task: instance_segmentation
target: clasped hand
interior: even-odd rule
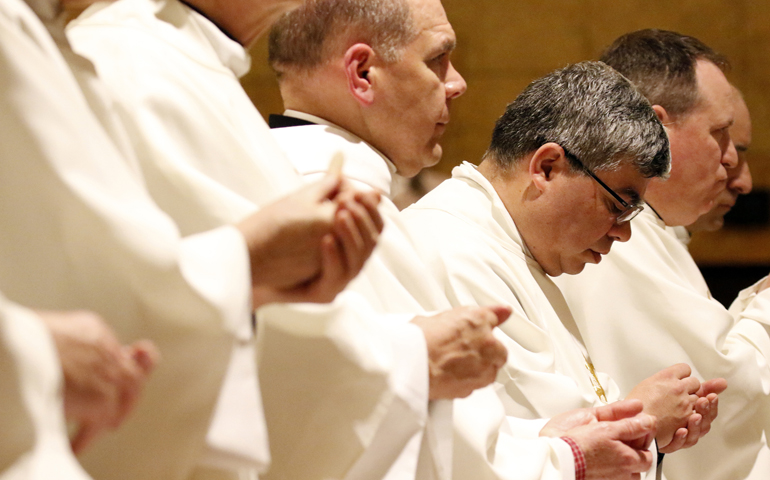
[[[376,191],[358,192],[338,173],[329,173],[323,178],[265,207],[238,225],[246,240],[250,255],[254,307],[274,302],[330,302],[358,273],[373,250],[383,226],[383,221],[377,209],[381,197]]]
[[[676,364],[661,371],[638,384],[627,397],[642,400],[645,412],[658,418],[658,433],[656,437],[659,452],[671,453],[683,448],[688,448],[696,444],[700,438],[709,432],[711,424],[718,414],[718,394],[727,388],[726,380],[719,378],[701,383],[697,378],[691,376],[691,368],[685,364]]]

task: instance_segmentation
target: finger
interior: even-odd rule
[[[366,243],[354,219],[353,213],[350,210],[344,209],[338,211],[335,217],[334,232],[345,256],[354,255],[358,252],[363,252],[366,247]],[[348,264],[348,268],[353,268],[352,264]]]
[[[718,406],[719,400],[717,394],[711,394],[707,397],[710,402],[710,421],[713,421],[718,415]]]
[[[614,437],[621,441],[628,442],[641,439],[650,434],[655,434],[657,421],[653,416],[641,413],[632,418],[627,418],[609,423],[609,427],[614,434]]]
[[[81,424],[75,434],[70,441],[70,444],[73,452],[77,455],[81,454],[87,447],[104,429],[96,426],[93,424],[90,423],[86,424]]]
[[[330,200],[334,199],[342,187],[343,179],[341,172],[329,172],[316,182],[311,183],[304,187],[305,191],[314,201]]]
[[[328,170],[327,170],[329,175],[334,176],[341,177],[343,169],[345,158],[342,152],[337,151],[332,156]]]
[[[700,435],[701,437],[705,435],[710,431],[712,422],[717,416],[711,412],[712,407],[709,399],[701,397],[698,401],[695,408],[695,413],[701,415],[702,419],[700,426]]]
[[[703,435],[705,435],[710,427],[710,423],[707,427],[703,421],[703,417],[699,414],[695,413],[690,416],[687,427],[688,432],[686,438],[683,448],[689,448],[695,445]]]
[[[701,384],[699,380],[695,377],[688,377],[682,378],[682,382],[684,382],[687,393],[697,397],[697,392],[701,389]]]
[[[499,369],[506,363],[508,351],[506,347],[490,333],[489,336],[491,338],[486,341],[484,346],[481,348],[480,352],[484,361],[490,365],[494,376]]]
[[[135,379],[133,383],[124,386],[120,393],[120,402],[118,415],[109,426],[113,428],[118,428],[132,412],[138,402],[146,382],[147,376],[142,376]]]
[[[698,397],[694,404],[694,412],[699,414],[703,416],[704,418],[709,415],[710,411],[710,402],[708,398],[704,397]]]
[[[630,399],[615,402],[609,405],[598,407],[595,410],[595,414],[598,421],[614,421],[634,417],[643,411],[643,401],[636,399]]]
[[[498,326],[508,319],[512,312],[512,308],[509,306],[498,305],[496,306],[483,307],[495,314],[496,318],[496,321],[493,326]]]
[[[679,428],[675,433],[671,441],[668,445],[662,446],[659,445],[658,448],[659,452],[667,454],[669,453],[673,453],[684,447],[688,437],[688,428]]]
[[[140,340],[131,344],[131,354],[133,359],[145,375],[149,375],[155,368],[161,360],[161,356],[159,351],[153,342],[149,340]]]
[[[639,478],[638,475],[642,472],[647,472],[652,467],[653,455],[647,448],[642,449],[634,449],[633,453],[636,457],[637,461],[627,467],[628,471],[633,472],[630,474],[632,478]]]
[[[640,472],[633,474],[638,476],[635,478],[640,478],[640,474],[639,476],[638,473],[645,472],[649,471],[652,467],[653,463],[653,453],[647,449],[642,450],[638,450],[640,460],[638,469]]]
[[[339,241],[339,246],[343,255],[342,257],[345,262],[345,276],[352,279],[363,267],[376,245],[376,240],[371,238],[367,238],[367,234],[362,235],[361,230],[355,221],[353,216],[349,210],[340,210],[337,215],[337,220],[335,223],[335,233]]]
[[[719,394],[725,391],[727,387],[727,381],[723,378],[715,378],[702,383],[700,388],[698,392],[697,391],[698,396],[704,397],[712,393]]]
[[[379,237],[381,229],[378,228],[371,216],[371,212],[364,206],[356,202],[351,201],[345,203],[345,207],[351,214],[356,226],[365,242],[365,250],[372,251]]]
[[[377,231],[381,233],[384,227],[384,221],[381,215],[380,215],[378,207],[380,202],[381,196],[377,191],[372,190],[367,192],[357,192],[354,198],[366,208],[370,217],[374,223]]]
[[[115,400],[115,407],[113,413],[110,417],[105,419],[108,426],[112,428],[116,428],[123,422],[130,412],[135,404],[147,376],[145,372],[141,367],[134,359],[132,348],[128,346],[123,348],[124,358],[121,366],[122,374],[119,382],[114,383],[116,393]]]
[[[690,366],[684,363],[679,363],[665,369],[668,370],[678,378],[683,379],[690,377],[692,371]]]
[[[321,275],[314,281],[311,287],[314,291],[309,300],[320,303],[327,303],[332,301],[348,282],[346,275],[345,261],[340,247],[332,235],[326,235],[321,242],[322,268]]]

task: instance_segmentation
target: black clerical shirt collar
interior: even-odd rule
[[[290,127],[311,125],[315,125],[315,123],[310,121],[290,116],[283,115],[279,114],[270,114],[268,120],[268,124],[271,129]]]

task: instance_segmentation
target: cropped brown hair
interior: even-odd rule
[[[406,0],[307,0],[303,5],[281,17],[272,27],[269,37],[269,62],[279,76],[286,68],[305,70],[313,68],[328,60],[333,53],[332,49],[337,39],[348,39],[352,42],[366,43],[388,62],[397,60],[401,49],[413,40],[415,36],[410,7]]]
[[[698,60],[708,60],[724,71],[730,69],[728,60],[696,38],[670,31],[654,29],[646,29],[620,36],[603,54],[600,60],[617,70],[633,82],[652,104],[664,107],[670,115],[675,116],[687,113],[695,107],[699,100],[696,75],[696,64]]]

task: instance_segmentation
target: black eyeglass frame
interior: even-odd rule
[[[632,205],[627,202],[618,194],[600,179],[576,156],[562,146],[565,156],[579,165],[583,171],[596,181],[601,187],[620,203],[624,210],[617,216],[615,221],[617,225],[621,225],[630,221],[638,215],[644,208],[644,203],[641,203]]]

